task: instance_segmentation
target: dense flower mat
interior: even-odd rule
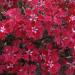
[[[0,0],[0,75],[75,75],[75,0]]]

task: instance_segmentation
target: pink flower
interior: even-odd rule
[[[51,74],[55,74],[58,73],[60,68],[60,64],[56,63],[51,63],[50,66],[49,71]]]
[[[40,22],[36,21],[38,22],[31,23],[26,25],[26,34],[28,38],[31,38],[37,40],[37,39],[41,39],[43,34],[43,28]]]
[[[22,20],[22,14],[21,16],[20,12],[18,8],[12,8],[14,9],[9,9],[5,14],[5,15],[14,20],[18,21]]]

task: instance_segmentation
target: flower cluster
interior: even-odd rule
[[[0,0],[0,75],[75,75],[75,36],[75,0]]]

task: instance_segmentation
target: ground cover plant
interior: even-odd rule
[[[75,0],[0,0],[0,75],[75,75]]]

